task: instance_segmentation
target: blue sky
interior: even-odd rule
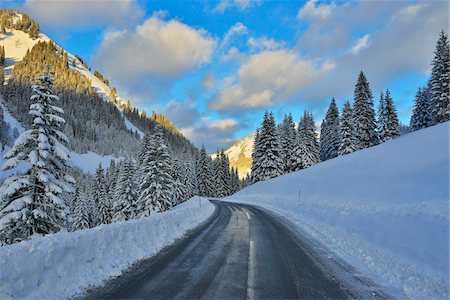
[[[122,98],[131,99],[133,104],[149,112],[153,110],[165,114],[197,145],[205,144],[209,151],[230,146],[235,140],[255,130],[265,110],[272,110],[279,122],[286,113],[291,112],[297,122],[304,109],[314,112],[317,123],[321,120],[332,97],[335,97],[339,106],[346,100],[352,100],[353,88],[360,69],[367,74],[377,103],[380,91],[389,88],[394,96],[402,122],[408,123],[416,89],[427,81],[435,44],[440,30],[448,28],[448,1],[258,1],[246,0],[196,1],[47,1],[34,0],[22,2],[8,2],[1,5],[22,10],[41,23],[41,30],[66,49],[88,61],[93,70],[99,70],[117,89]]]

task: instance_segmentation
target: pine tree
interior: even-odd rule
[[[2,66],[0,66],[0,93],[3,93],[4,91],[5,78],[5,74],[4,67]]]
[[[299,123],[298,130],[298,141],[296,146],[295,157],[296,157],[295,170],[298,170],[306,168],[320,161],[319,145],[317,139],[317,135],[315,131],[315,123],[312,114],[305,112]]]
[[[200,196],[207,197],[211,197],[215,196],[212,187],[213,187],[211,167],[211,163],[210,159],[206,153],[204,146],[202,146],[198,160],[197,167],[197,177],[198,185]]]
[[[375,114],[373,106],[372,94],[366,77],[363,72],[361,72],[355,87],[354,96],[354,124],[356,143],[357,149],[364,149],[375,145],[378,143],[378,139],[376,129],[376,125]]]
[[[96,171],[96,188],[97,192],[98,214],[98,224],[107,224],[111,223],[112,219],[111,202],[108,195],[107,190],[105,178],[105,174],[101,164],[100,163]]]
[[[0,151],[2,151],[4,150],[4,146],[8,143],[9,139],[8,134],[9,128],[8,124],[4,121],[4,114],[2,106],[0,106]]]
[[[219,150],[217,150],[215,159],[212,160],[211,168],[212,172],[211,171],[212,177],[212,182],[213,186],[212,187],[213,193],[215,197],[223,197],[223,189],[222,185],[223,181],[222,179],[221,160],[221,156]]]
[[[283,164],[281,152],[278,137],[278,133],[273,114],[271,112],[270,114],[266,112],[263,121],[259,138],[258,145],[261,147],[259,151],[261,155],[259,159],[259,176],[260,180],[265,180],[276,177],[283,174]]]
[[[115,190],[114,200],[113,207],[113,222],[128,220],[135,218],[138,215],[137,210],[137,195],[135,181],[135,167],[133,161],[130,159],[125,159],[120,165],[118,178]]]
[[[198,190],[197,183],[196,181],[197,177],[195,173],[195,167],[193,162],[190,157],[185,157],[184,162],[184,166],[185,170],[183,182],[186,187],[186,200],[189,199],[198,194]]]
[[[432,64],[432,70],[430,86],[431,86],[430,92],[431,96],[430,101],[432,105],[432,121],[433,125],[439,123],[445,122],[450,120],[450,89],[449,85],[450,77],[450,49],[447,34],[442,30],[436,45],[435,54]]]
[[[340,128],[339,112],[334,97],[331,102],[324,121],[323,121],[321,126],[320,147],[320,160],[324,161],[338,156],[339,147],[340,143],[340,136],[339,132]]]
[[[75,202],[74,217],[74,221],[72,225],[72,231],[86,229],[90,228],[88,212],[87,213],[86,201],[84,195],[81,190],[80,186],[76,186],[74,201]]]
[[[294,152],[296,143],[297,133],[295,128],[295,124],[291,114],[285,116],[283,122],[281,126],[280,135],[280,143],[284,169],[284,173],[288,173],[293,171],[295,169],[293,168],[295,161],[294,156]]]
[[[144,207],[142,212],[144,216],[148,216],[153,211],[160,212],[164,212],[172,207],[172,195],[175,183],[170,173],[171,168],[169,151],[164,141],[164,135],[162,127],[159,125],[155,125],[151,146],[144,159],[141,167],[142,171],[141,172],[142,176],[139,189],[140,193],[139,198],[139,203],[143,203]]]
[[[350,103],[346,101],[343,108],[342,112],[342,116],[340,128],[340,138],[339,155],[343,155],[351,153],[357,150],[356,147],[355,142],[353,122],[353,112]]]
[[[262,151],[262,147],[260,144],[260,132],[259,127],[256,131],[256,132],[253,145],[252,158],[252,162],[250,180],[253,183],[257,182],[261,180],[260,175],[261,174],[260,170]]]
[[[383,134],[379,137],[383,142],[400,136],[400,127],[396,109],[391,95],[389,90],[387,89],[385,94],[384,105],[383,117],[381,118],[383,123],[382,128],[383,126]]]
[[[3,166],[3,170],[15,168],[22,161],[27,162],[28,168],[19,175],[15,175],[5,180],[1,188],[0,203],[0,242],[9,243],[20,241],[35,235],[42,235],[59,231],[64,227],[68,209],[61,197],[63,192],[72,192],[74,179],[66,174],[64,170],[69,159],[68,150],[64,145],[67,141],[67,137],[59,130],[65,122],[61,116],[64,112],[58,107],[52,104],[60,99],[51,90],[53,80],[47,72],[43,76],[38,78],[41,85],[32,85],[33,94],[29,99],[34,102],[30,107],[30,115],[34,118],[30,130],[25,131],[15,142],[14,146],[5,156],[6,161]]]
[[[223,148],[220,153],[220,169],[221,177],[220,175],[221,181],[221,197],[227,196],[231,194],[231,182],[230,165],[228,157],[225,154]]]
[[[419,88],[416,94],[415,103],[410,121],[410,125],[412,130],[417,130],[428,127],[431,123],[430,104],[428,94],[425,89]]]
[[[181,203],[186,200],[186,187],[183,182],[182,170],[182,166],[181,162],[176,156],[172,155],[173,158],[171,163],[172,165],[170,174],[171,174],[174,183],[173,187],[172,200],[172,206],[176,206],[177,204]]]
[[[384,137],[386,134],[386,127],[387,123],[386,116],[386,109],[384,93],[382,91],[380,94],[380,98],[379,103],[377,115],[378,115],[377,123],[377,127],[378,135],[380,141],[384,141]]]

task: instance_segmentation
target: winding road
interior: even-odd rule
[[[88,294],[87,299],[216,299],[307,299],[390,298],[378,287],[355,271],[351,266],[330,256],[324,247],[313,241],[281,217],[255,206],[219,201],[212,201],[216,207],[214,215],[204,224],[173,245],[165,249],[156,256],[140,263],[120,277],[112,280],[103,287]]]

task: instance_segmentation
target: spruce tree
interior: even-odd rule
[[[373,105],[372,94],[369,84],[366,77],[362,71],[360,72],[354,93],[354,124],[356,143],[357,149],[364,149],[378,144],[378,139],[376,129],[377,128],[376,124],[375,113]]]
[[[164,135],[162,127],[158,124],[156,124],[154,130],[151,146],[146,154],[141,167],[142,171],[141,172],[142,176],[139,189],[139,198],[138,202],[144,205],[142,212],[144,216],[148,216],[152,212],[164,212],[172,207],[172,201],[174,185],[174,181],[171,175],[171,169],[169,149],[167,147],[164,140]]]
[[[340,139],[339,152],[338,150],[339,155],[343,155],[351,153],[357,150],[355,143],[354,131],[353,120],[353,112],[350,104],[347,100],[343,107],[342,113],[342,117],[340,127]]]
[[[34,118],[30,129],[21,134],[10,151],[5,156],[6,161],[1,169],[6,170],[15,168],[22,161],[27,162],[25,170],[18,175],[12,176],[5,180],[1,188],[0,201],[0,242],[5,243],[11,243],[23,240],[35,235],[43,235],[61,230],[65,226],[68,209],[61,197],[63,192],[72,192],[74,179],[66,174],[65,169],[68,165],[69,150],[63,145],[68,142],[67,137],[59,130],[66,121],[60,116],[65,112],[53,104],[60,99],[52,92],[51,87],[54,79],[46,72],[42,77],[37,78],[41,85],[32,85],[33,95],[29,98],[32,102],[29,113]]]
[[[230,165],[228,157],[225,154],[223,148],[220,153],[220,162],[221,182],[222,180],[221,184],[222,192],[221,190],[222,197],[227,196],[231,194],[231,182]]]
[[[400,127],[396,109],[391,95],[389,90],[387,89],[385,94],[384,105],[385,106],[382,119],[383,123],[383,134],[380,138],[383,142],[400,136]]]
[[[198,185],[200,196],[207,197],[215,197],[214,192],[212,188],[213,186],[213,178],[212,169],[211,165],[212,163],[210,159],[206,153],[204,146],[202,146],[198,160],[197,167],[197,177]]]
[[[293,166],[295,161],[294,157],[294,153],[295,147],[297,141],[296,140],[297,136],[294,122],[291,114],[285,115],[280,131],[280,140],[281,150],[283,162],[284,173],[288,173],[293,171]]]
[[[315,129],[315,123],[312,114],[305,112],[299,123],[298,130],[298,135],[296,148],[295,155],[296,159],[295,166],[295,170],[298,170],[306,168],[320,161],[320,153],[319,146]]]
[[[428,94],[425,89],[419,88],[416,94],[415,103],[410,121],[410,125],[412,130],[417,130],[428,127],[431,123],[430,104]]]
[[[380,94],[380,98],[379,103],[377,115],[378,115],[377,123],[377,127],[378,135],[380,141],[384,141],[384,137],[386,134],[386,126],[387,122],[386,117],[386,109],[384,93],[382,91]]]
[[[260,151],[261,155],[259,165],[259,174],[258,176],[259,180],[265,180],[276,177],[283,174],[283,164],[281,152],[277,134],[278,134],[273,114],[271,112],[270,114],[266,112],[264,116],[258,143],[261,148]]]
[[[262,148],[260,142],[260,130],[261,129],[257,128],[255,135],[253,146],[252,157],[252,162],[250,180],[253,183],[257,182],[261,180],[260,173],[261,175],[260,169],[262,152]]]
[[[450,49],[447,34],[442,30],[436,45],[435,54],[432,64],[432,71],[430,85],[431,89],[430,90],[431,97],[430,101],[432,105],[431,113],[432,115],[432,121],[433,125],[439,123],[445,122],[450,120],[450,89],[449,85],[450,77]]]
[[[334,97],[331,102],[324,121],[323,121],[321,126],[320,147],[320,160],[323,161],[337,157],[340,143],[340,136],[339,132],[340,128],[339,112]]]
[[[135,181],[135,167],[133,161],[127,157],[120,165],[119,169],[119,173],[117,183],[115,188],[115,192],[113,206],[113,217],[112,219],[114,222],[128,220],[135,218],[138,215],[137,210],[137,193]]]
[[[98,205],[98,224],[107,224],[111,223],[112,219],[112,214],[111,201],[109,197],[107,192],[107,188],[105,178],[105,174],[101,164],[100,163],[96,171],[96,180],[97,198],[96,198]]]
[[[88,212],[87,213],[86,200],[84,194],[79,186],[76,187],[74,202],[75,206],[74,213],[74,221],[72,225],[72,231],[86,229],[90,228]]]

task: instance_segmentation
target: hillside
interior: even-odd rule
[[[383,286],[391,293],[399,297],[426,299],[448,299],[449,261],[449,218],[448,214],[449,200],[449,122],[408,134],[383,144],[317,164],[309,168],[252,185],[227,198],[230,201],[252,203],[275,211],[289,219],[341,257],[349,262],[361,272]]]

